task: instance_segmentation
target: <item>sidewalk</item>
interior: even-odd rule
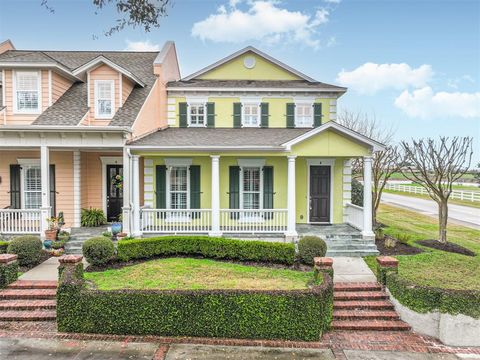
[[[50,258],[23,274],[19,278],[19,280],[58,280],[58,268],[59,264],[58,257],[50,257]],[[83,259],[84,267],[88,263]]]
[[[376,277],[361,257],[334,257],[333,260],[334,278],[334,282],[375,282],[377,281]]]

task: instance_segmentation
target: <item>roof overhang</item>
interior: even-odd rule
[[[282,92],[306,92],[313,93],[317,92],[340,93],[345,93],[346,89],[317,88],[263,88],[259,87],[253,88],[226,88],[204,87],[180,87],[167,87],[167,91],[183,91],[206,92],[212,91],[219,92]]]
[[[0,62],[0,69],[30,69],[35,68],[48,69],[53,70],[59,73],[65,77],[73,81],[83,81],[74,74],[67,68],[57,63],[51,62],[22,62],[24,63],[16,62]]]
[[[123,74],[125,76],[142,87],[144,87],[146,84],[138,78],[138,77],[128,70],[108,59],[105,56],[101,55],[88,62],[74,70],[73,73],[76,76],[80,75],[88,71],[90,71],[102,64],[104,64]]]
[[[161,150],[162,151],[194,151],[201,152],[224,151],[272,151],[274,152],[285,151],[285,147],[281,146],[163,146],[141,145],[128,145],[127,143],[127,147],[132,150],[155,151]]]
[[[128,128],[126,127],[110,126],[67,126],[45,125],[2,125],[0,128],[0,132],[66,132],[120,132],[129,133],[133,132]]]
[[[235,58],[248,52],[252,52],[263,58],[288,71],[289,72],[294,74],[301,78],[310,82],[314,82],[316,81],[312,78],[285,64],[263,52],[251,46],[242,49],[204,68],[182,79],[186,81],[197,77]]]
[[[328,130],[332,130],[348,137],[358,142],[371,147],[373,152],[385,150],[386,146],[355,131],[341,125],[333,121],[328,121],[328,122],[287,142],[281,145],[289,152],[293,146],[306,140],[320,133],[324,132]]]

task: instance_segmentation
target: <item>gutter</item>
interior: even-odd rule
[[[288,150],[285,147],[281,146],[179,146],[163,146],[141,145],[134,146],[126,144],[127,149],[135,150],[158,151],[271,151],[276,152],[281,151],[283,152]]]
[[[167,91],[172,91],[170,92],[179,91],[183,91],[206,92],[210,91],[229,92],[317,92],[344,93],[348,90],[346,89],[316,88],[258,88],[260,87],[252,88],[245,87],[241,88],[237,88],[205,87],[177,87],[167,87]]]
[[[65,126],[43,125],[4,125],[0,127],[0,131],[27,131],[25,132],[33,131],[56,132],[119,132],[132,133],[132,130],[127,127],[115,126],[106,126],[108,127],[100,126]]]

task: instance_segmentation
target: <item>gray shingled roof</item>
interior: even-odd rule
[[[145,87],[135,86],[122,108],[115,115],[109,126],[123,126],[128,127],[132,126],[156,79],[153,73],[153,64],[158,52],[138,52],[88,51],[38,51],[10,50],[0,55],[0,63],[20,62],[24,63],[45,62],[62,65],[72,71],[100,56],[103,56],[129,71],[145,83]],[[83,117],[88,109],[86,87],[84,83],[77,82],[56,102],[36,119],[33,124],[40,125],[73,126],[77,125]]]
[[[232,147],[239,146],[267,146],[276,147],[305,133],[311,130],[311,128],[298,129],[272,128],[244,128],[240,129],[232,128],[166,128],[131,142],[130,145],[137,146],[179,146],[177,147],[200,146],[210,147],[221,146],[228,146]]]
[[[168,87],[175,88],[288,88],[323,89],[327,89],[333,91],[341,91],[343,92],[347,90],[346,88],[320,82],[312,82],[305,80],[267,80],[269,81],[261,80],[211,80],[193,79],[188,81],[182,80],[168,83]]]

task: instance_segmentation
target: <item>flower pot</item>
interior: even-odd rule
[[[46,250],[50,250],[52,246],[52,240],[48,239],[46,239],[43,243],[44,246]]]
[[[45,238],[46,240],[50,240],[52,241],[56,240],[58,230],[45,230]]]
[[[122,230],[122,223],[113,223],[111,227],[111,231],[113,235],[115,235],[121,232]]]

